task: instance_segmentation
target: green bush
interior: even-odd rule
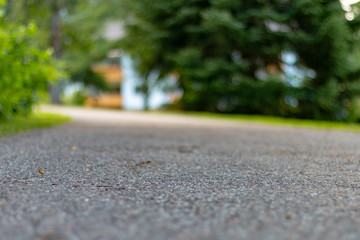
[[[71,105],[80,106],[84,105],[86,100],[89,96],[90,94],[85,90],[87,89],[81,89],[74,92],[74,93],[69,96],[64,98],[65,105],[66,104]]]
[[[264,81],[259,81],[243,80],[238,83],[220,86],[212,86],[217,83],[207,84],[202,87],[193,88],[193,91],[186,91],[179,103],[181,108],[190,111],[203,111],[203,110],[222,113],[236,113],[247,114],[268,115],[295,118],[341,121],[355,121],[359,118],[360,114],[357,110],[359,106],[357,98],[353,97],[360,94],[360,84],[351,83],[347,84],[342,84],[335,81],[330,81],[323,86],[315,88],[309,86],[293,87],[281,81],[272,80]],[[223,92],[216,90],[220,88]]]
[[[31,38],[34,34],[36,30],[35,26],[31,24],[28,26],[18,26],[7,24],[1,16],[1,0],[0,2],[0,120],[7,120],[16,115],[26,115],[31,111],[32,107],[46,91],[48,87],[48,81],[52,81],[58,78],[59,74],[53,66],[51,51],[47,50],[40,50],[31,44]]]

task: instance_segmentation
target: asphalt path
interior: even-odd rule
[[[46,106],[41,110],[67,114],[73,117],[74,122],[52,128],[38,130],[0,139],[0,239],[55,239],[127,239],[132,240],[207,239],[360,239],[360,134],[348,132],[300,129],[245,123],[222,122],[181,116]]]

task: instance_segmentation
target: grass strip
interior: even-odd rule
[[[300,128],[325,129],[337,130],[352,131],[360,131],[360,123],[349,123],[341,122],[323,121],[302,119],[284,118],[280,117],[257,115],[233,114],[212,113],[206,112],[188,112],[166,111],[160,113],[166,113],[194,117],[207,119],[220,120],[230,122],[239,122],[252,123],[267,124],[281,126],[288,126]]]
[[[37,112],[27,117],[17,117],[13,119],[8,121],[0,122],[0,137],[3,137],[12,135],[27,131],[33,129],[50,127],[53,126],[68,122],[72,119],[66,116],[56,114],[48,113],[41,113]]]

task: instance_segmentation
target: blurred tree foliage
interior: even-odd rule
[[[355,120],[359,117],[354,112],[355,101],[359,94],[360,87],[359,80],[360,67],[357,44],[359,40],[359,20],[347,21],[339,0],[254,0],[250,1],[228,0],[178,0],[174,1],[162,0],[121,0],[127,36],[122,40],[122,46],[134,59],[139,72],[144,76],[152,71],[158,72],[159,80],[169,74],[179,75],[178,83],[184,94],[179,104],[185,110],[203,110],[217,112],[265,114],[292,117],[337,120]],[[287,69],[296,70],[301,81],[296,84],[291,83]],[[285,61],[290,55],[293,61]]]
[[[7,21],[16,23],[25,24],[32,22],[38,26],[38,31],[35,37],[35,41],[37,45],[43,48],[53,47],[54,51],[54,57],[60,59],[64,65],[64,69],[68,74],[71,80],[75,82],[80,82],[87,86],[96,87],[100,89],[106,89],[107,85],[101,76],[92,71],[91,65],[95,62],[103,60],[109,50],[115,47],[115,43],[104,38],[102,33],[111,16],[114,10],[111,6],[112,0],[105,0],[101,1],[93,0],[86,1],[76,0],[8,0],[6,16]]]
[[[36,33],[36,29],[35,25],[31,24],[26,27],[12,24],[8,24],[3,20],[4,7],[5,1],[0,1],[0,89],[0,121],[10,119],[16,115],[26,115],[31,112],[32,106],[47,89],[47,85],[48,81],[52,81],[59,77],[60,73],[55,69],[50,50],[40,50],[32,44],[33,37]]]

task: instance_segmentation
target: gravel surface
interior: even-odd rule
[[[34,131],[19,135],[0,139],[0,239],[10,240],[15,239],[127,239],[132,240],[207,239],[360,239],[360,147],[360,134],[356,133],[318,130],[306,130],[246,124],[225,123],[180,117],[172,117],[148,114],[54,108],[46,108],[55,112],[73,112],[74,122],[54,128]],[[92,114],[97,117],[87,119]]]

